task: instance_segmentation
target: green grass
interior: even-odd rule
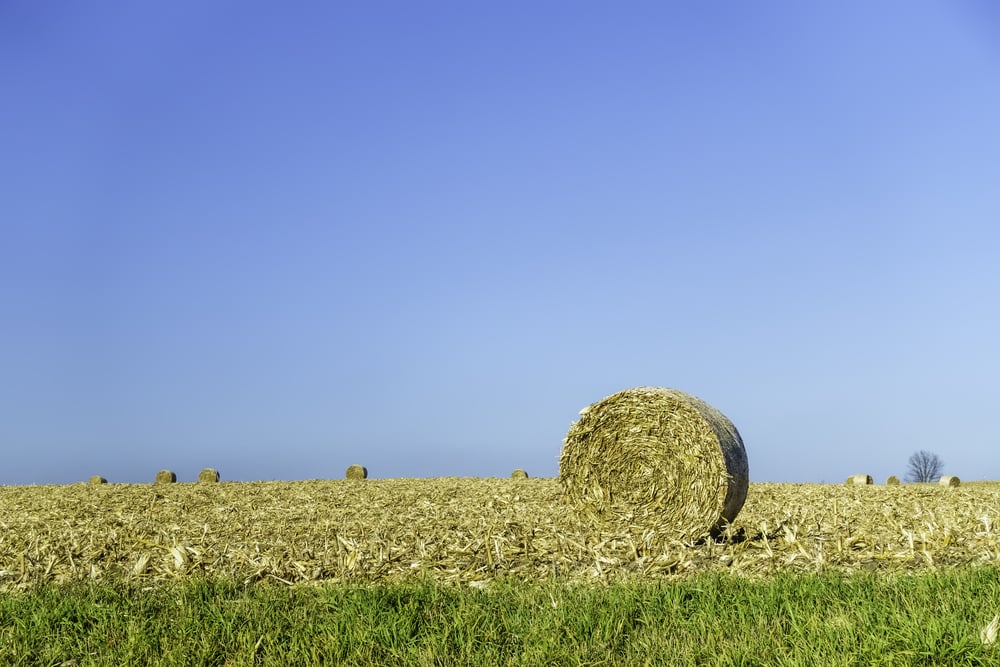
[[[642,581],[609,585],[498,583],[483,591],[430,583],[398,585],[333,585],[311,588],[192,579],[146,590],[118,584],[53,587],[0,596],[0,665],[331,665],[789,665],[1000,665],[1000,647],[980,645],[979,631],[1000,609],[1000,569],[985,568],[907,575],[782,575],[757,581],[719,574],[672,581]]]

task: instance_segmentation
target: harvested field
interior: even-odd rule
[[[953,489],[932,485],[884,485],[750,484],[746,504],[734,523],[716,539],[693,545],[676,542],[649,549],[659,541],[646,529],[628,528],[615,532],[596,532],[561,500],[559,482],[553,478],[511,479],[438,478],[434,479],[375,479],[361,485],[343,480],[298,482],[139,484],[0,487],[0,588],[8,590],[44,583],[80,580],[138,580],[152,583],[192,575],[220,575],[248,581],[268,580],[293,584],[321,581],[401,581],[421,579],[480,585],[498,577],[526,581],[557,579],[611,582],[630,577],[671,577],[709,571],[727,571],[755,577],[781,572],[852,571],[899,571],[1000,564],[1000,484],[968,483]]]

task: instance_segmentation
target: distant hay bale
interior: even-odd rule
[[[98,475],[94,475],[89,478],[88,483],[91,484],[95,484],[99,485],[108,483],[107,479],[103,477]]]
[[[512,472],[511,477],[513,479],[526,479],[529,477],[526,471],[522,469],[516,469]]]
[[[208,483],[216,483],[220,481],[220,475],[218,471],[212,468],[205,468],[198,474],[198,481]]]
[[[357,464],[354,464],[347,468],[346,473],[346,479],[351,480],[363,480],[367,478],[368,472],[365,467]]]
[[[957,476],[948,475],[944,475],[940,477],[939,483],[941,486],[954,487],[959,487],[961,482]]]
[[[160,470],[156,475],[155,479],[156,483],[173,483],[177,481],[176,474],[169,470]]]
[[[899,485],[900,481],[898,477],[894,475],[890,475],[887,479],[886,481],[886,485]]]
[[[744,445],[736,428],[721,412],[699,399],[677,390],[657,387],[639,387],[615,393],[581,410],[581,416],[570,428],[561,451],[559,479],[564,499],[582,516],[596,522],[652,530],[659,539],[697,539],[733,521],[745,502],[749,479],[748,464]]]
[[[871,475],[863,474],[857,474],[859,475],[854,475],[848,478],[845,483],[848,485],[869,485],[873,484],[873,479]]]

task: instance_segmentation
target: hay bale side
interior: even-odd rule
[[[216,483],[220,481],[220,475],[218,471],[212,468],[205,468],[198,474],[198,482],[211,483]]]
[[[656,387],[639,387],[618,392],[583,409],[565,438],[560,457],[559,479],[564,499],[583,517],[623,528],[636,526],[653,530],[659,539],[696,539],[734,520],[745,502],[750,477],[744,444],[735,426],[718,410],[701,400],[675,389]]]
[[[347,480],[363,480],[367,478],[368,472],[365,467],[357,464],[354,464],[347,468],[345,476]]]
[[[99,485],[108,483],[107,479],[103,477],[98,475],[93,475],[88,480],[88,484],[95,484]]]
[[[873,479],[871,475],[863,474],[858,474],[850,477],[846,480],[845,484],[850,485],[869,485],[873,484]]]
[[[169,470],[160,470],[156,475],[155,479],[156,483],[175,483],[177,480],[176,474]]]
[[[511,477],[513,479],[526,479],[529,477],[526,471],[522,469],[516,469],[512,472]]]
[[[900,480],[897,476],[893,475],[891,475],[887,478],[886,483],[886,485],[898,485],[900,484]]]
[[[957,476],[948,475],[942,475],[938,483],[942,486],[953,487],[959,487],[961,482]]]

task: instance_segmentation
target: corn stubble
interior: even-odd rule
[[[728,571],[755,578],[782,572],[852,571],[867,570],[890,572],[1000,564],[1000,484],[969,484],[950,489],[924,485],[874,486],[751,484],[743,511],[719,536],[696,543],[663,541],[648,528],[633,525],[602,531],[578,515],[561,497],[559,481],[551,478],[512,479],[372,479],[361,485],[344,480],[260,483],[0,487],[0,589],[11,590],[43,584],[93,580],[123,580],[156,583],[194,575],[302,584],[329,581],[389,582],[427,579],[482,587],[495,578],[524,581],[560,580],[610,582],[633,578],[678,577],[701,572]]]

